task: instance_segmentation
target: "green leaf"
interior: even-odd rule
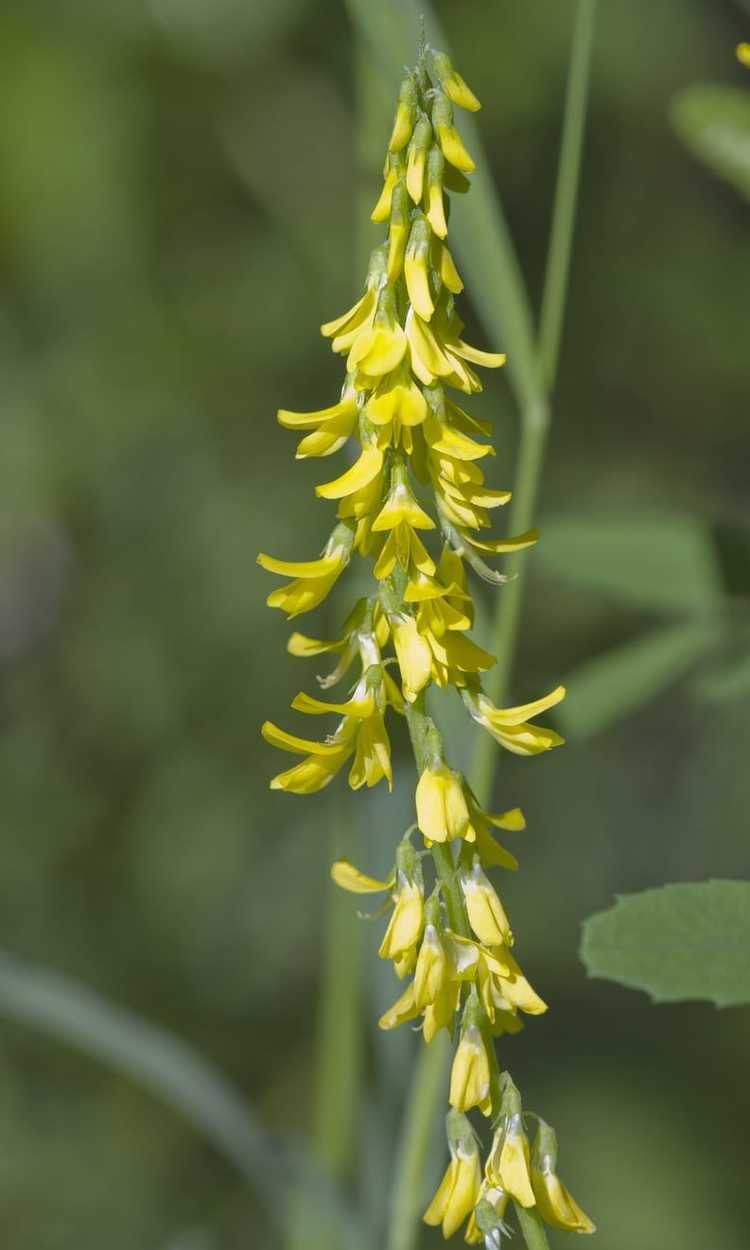
[[[558,710],[558,717],[565,731],[578,740],[603,730],[655,697],[685,673],[713,644],[717,637],[717,630],[709,625],[688,623],[669,627],[661,627],[642,637],[587,661],[566,679],[567,697]]]
[[[688,515],[676,514],[655,514],[650,516],[563,518],[546,522],[543,529],[543,539],[535,558],[551,570],[579,583],[613,594],[634,604],[660,611],[684,611],[699,612],[713,608],[721,598],[721,583],[716,557],[709,532],[701,521]]]
[[[678,93],[672,101],[670,112],[674,128],[687,147],[714,172],[734,186],[745,198],[750,199],[750,90],[716,85],[693,85]]]
[[[701,698],[717,703],[730,701],[750,696],[750,655],[744,654],[726,659],[712,667],[710,671],[701,675],[694,684],[695,693]]]
[[[720,1007],[750,1004],[750,881],[711,880],[703,883],[672,884],[619,898],[612,909],[593,915],[584,923],[581,956],[589,976],[613,980],[628,987],[645,990],[655,1002],[708,1000]]]

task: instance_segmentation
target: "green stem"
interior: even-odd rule
[[[578,0],[567,86],[562,139],[542,307],[539,347],[539,367],[547,393],[551,393],[555,382],[568,281],[585,120],[596,5],[596,0]],[[523,533],[533,525],[550,420],[549,401],[534,400],[522,407],[518,461],[510,519],[512,533]],[[501,704],[506,697],[517,643],[527,572],[527,562],[521,554],[507,559],[505,571],[516,576],[498,597],[491,648],[497,661],[487,680],[487,691],[495,703]],[[478,736],[471,773],[475,791],[482,804],[490,802],[497,750],[490,736],[482,733]]]
[[[554,390],[568,282],[583,143],[597,0],[579,0],[574,31],[567,87],[563,130],[542,304],[539,347],[539,355],[543,381],[548,392]]]
[[[405,1130],[400,1140],[396,1161],[395,1174],[398,1179],[393,1191],[385,1250],[413,1250],[415,1236],[422,1210],[425,1164],[436,1129],[439,1102],[449,1064],[451,1047],[448,1035],[441,1031],[430,1045],[424,1047],[417,1065],[405,1114]]]
[[[520,1229],[528,1250],[549,1250],[549,1245],[544,1226],[541,1218],[536,1207],[527,1209],[514,1201],[515,1208]]]

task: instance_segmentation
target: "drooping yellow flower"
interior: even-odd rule
[[[524,1129],[521,1112],[513,1112],[505,1116],[502,1123],[494,1135],[492,1147],[486,1163],[485,1174],[490,1184],[503,1189],[525,1208],[533,1207],[536,1201],[531,1179],[529,1143]]]
[[[262,553],[257,557],[259,565],[268,571],[294,579],[288,585],[273,592],[267,598],[268,607],[278,607],[287,612],[289,619],[308,611],[317,606],[323,601],[349,562],[353,545],[354,533],[351,527],[345,523],[336,526],[320,559],[312,561],[283,561]]]
[[[479,1027],[471,1022],[464,1026],[452,1064],[449,1101],[456,1110],[465,1111],[477,1106],[485,1115],[490,1115],[492,1108],[492,1102],[490,1090],[490,1065],[485,1042]]]
[[[423,1217],[427,1224],[433,1226],[442,1225],[443,1236],[447,1239],[456,1232],[475,1206],[481,1185],[481,1167],[478,1146],[469,1122],[461,1113],[450,1111],[447,1118],[450,1163],[434,1197]]]
[[[470,825],[468,808],[460,776],[441,761],[437,761],[422,772],[416,790],[416,804],[418,825],[424,836],[434,842],[444,842],[465,836]]]
[[[415,948],[421,937],[424,918],[424,890],[420,871],[410,878],[406,874],[403,869],[399,869],[394,890],[394,909],[378,953],[382,959],[396,959]]]
[[[540,1118],[532,1152],[531,1169],[531,1179],[538,1209],[543,1219],[552,1226],[582,1234],[590,1234],[596,1231],[594,1223],[578,1204],[556,1174],[557,1154],[557,1141],[553,1128]]]
[[[460,882],[466,903],[468,917],[473,931],[482,943],[490,947],[504,944],[510,946],[513,942],[513,935],[502,903],[482,868],[479,856],[475,854],[471,868],[461,871]]]
[[[538,754],[564,743],[564,739],[553,730],[529,723],[531,718],[558,704],[565,696],[565,687],[559,686],[545,696],[525,705],[499,710],[480,689],[468,689],[463,693],[464,701],[474,720],[484,728],[504,747],[515,754],[528,756]]]

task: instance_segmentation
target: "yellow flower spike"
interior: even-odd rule
[[[426,215],[435,234],[441,240],[446,238],[448,231],[443,190],[445,172],[444,159],[439,146],[433,145],[428,156],[426,172]]]
[[[378,1023],[382,1030],[387,1031],[397,1028],[402,1024],[418,1017],[419,1011],[414,998],[414,984],[410,983],[396,1002],[381,1017]]]
[[[481,1184],[481,1169],[478,1145],[469,1121],[460,1113],[451,1110],[446,1118],[450,1156],[450,1163],[434,1197],[423,1217],[426,1224],[433,1226],[442,1225],[442,1232],[445,1239],[450,1238],[461,1226],[476,1204]]]
[[[391,284],[395,283],[402,271],[409,230],[410,216],[410,207],[407,189],[403,181],[399,180],[393,191],[391,206],[389,232],[389,245],[387,267],[387,281]]]
[[[429,681],[431,672],[431,652],[428,644],[418,631],[415,618],[405,613],[396,613],[390,617],[393,639],[402,679],[403,696],[411,704]]]
[[[416,123],[408,151],[407,158],[406,187],[413,202],[418,205],[422,198],[426,162],[432,139],[432,129],[429,119],[423,114]]]
[[[479,856],[475,855],[471,869],[463,869],[460,876],[460,883],[466,904],[470,925],[480,942],[490,947],[504,944],[508,946],[513,945],[513,935],[501,901],[482,869]]]
[[[565,697],[565,688],[560,686],[542,698],[523,706],[499,710],[481,690],[463,692],[464,701],[473,719],[490,733],[501,746],[515,754],[526,756],[538,754],[563,744],[565,740],[553,730],[533,724],[526,719],[554,706]]]
[[[389,891],[393,888],[395,877],[384,882],[368,876],[355,867],[348,859],[343,858],[334,862],[331,866],[330,872],[332,880],[341,888],[356,894],[365,894]]]
[[[557,1141],[555,1131],[540,1117],[532,1153],[531,1174],[533,1188],[539,1213],[546,1222],[552,1226],[581,1234],[593,1234],[597,1227],[575,1200],[556,1174],[557,1154]]]
[[[409,299],[415,310],[424,321],[429,321],[435,309],[430,287],[430,225],[423,216],[415,220],[412,226],[404,261],[404,272]]]
[[[464,81],[460,74],[454,69],[450,60],[446,54],[437,52],[433,54],[432,60],[434,69],[443,91],[455,105],[470,111],[478,111],[481,107],[480,102]]]
[[[416,115],[417,99],[416,86],[412,78],[408,77],[402,81],[399,91],[395,120],[388,146],[391,153],[400,152],[407,144],[411,136]]]
[[[341,499],[346,496],[351,495],[369,485],[380,473],[383,463],[383,453],[379,448],[372,446],[363,449],[357,461],[339,477],[329,482],[319,485],[315,489],[317,496],[327,499]]]
[[[750,43],[743,42],[738,45],[736,51],[737,58],[741,64],[750,69]]]
[[[418,826],[423,835],[432,841],[445,842],[464,836],[470,822],[468,809],[460,776],[441,761],[436,762],[422,772],[416,790],[416,805]]]
[[[438,91],[435,95],[432,111],[432,123],[437,136],[444,159],[464,173],[472,172],[476,167],[473,160],[467,151],[453,123],[453,113],[449,98],[442,92]]]
[[[449,1098],[449,1102],[456,1110],[464,1112],[477,1106],[485,1115],[491,1114],[492,1104],[490,1092],[490,1065],[485,1042],[478,1024],[470,1023],[464,1025],[452,1065]]]

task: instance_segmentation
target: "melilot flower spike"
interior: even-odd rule
[[[287,647],[297,657],[327,657],[332,667],[317,679],[325,692],[346,678],[352,684],[335,702],[299,693],[291,706],[301,714],[332,719],[321,737],[305,738],[267,721],[262,730],[267,742],[302,759],[272,779],[272,788],[308,795],[324,789],[346,765],[351,788],[393,783],[388,719],[405,716],[416,760],[415,824],[397,843],[388,880],[375,879],[344,858],[332,866],[333,881],[355,894],[381,893],[388,915],[379,950],[402,984],[396,1000],[379,1022],[386,1031],[416,1020],[427,1045],[445,1028],[454,1039],[447,1123],[450,1164],[424,1218],[449,1237],[466,1222],[466,1241],[496,1250],[507,1232],[506,1207],[512,1201],[555,1226],[585,1233],[595,1229],[556,1176],[555,1134],[543,1122],[531,1151],[520,1094],[498,1060],[493,1039],[520,1031],[523,1018],[547,1011],[511,951],[516,939],[490,870],[518,868],[517,858],[496,839],[495,830],[515,833],[526,826],[518,807],[495,815],[484,811],[463,775],[450,765],[438,728],[425,709],[429,687],[454,687],[470,718],[512,755],[533,756],[557,747],[564,739],[535,720],[565,697],[563,686],[517,707],[497,708],[483,690],[482,678],[496,660],[470,637],[476,612],[466,568],[498,586],[506,577],[486,561],[534,545],[539,533],[491,536],[493,512],[508,503],[511,492],[486,485],[484,465],[495,456],[488,425],[462,407],[483,386],[477,369],[502,367],[506,356],[468,344],[455,302],[464,286],[448,243],[449,192],[466,193],[475,166],[455,124],[454,107],[477,110],[480,103],[445,54],[423,47],[416,67],[401,83],[373,222],[387,225],[386,238],[372,251],[363,292],[347,311],[320,327],[346,369],[339,399],[311,412],[279,410],[279,423],[300,435],[296,458],[334,458],[348,446],[352,454],[315,489],[319,499],[336,502],[336,521],[322,554],[298,561],[259,555],[263,569],[289,580],[267,599],[291,619],[320,606],[356,557],[370,564],[371,593],[356,602],[335,639],[328,641],[293,632]],[[467,1113],[486,1117],[494,1133],[482,1174],[480,1138]],[[415,833],[424,839],[421,853],[412,843]]]

